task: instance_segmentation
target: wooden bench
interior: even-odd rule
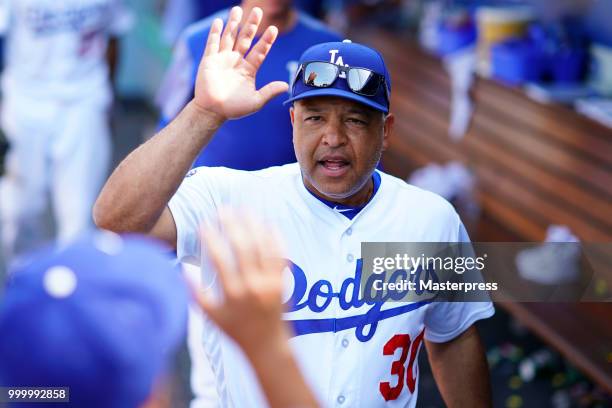
[[[423,52],[413,41],[384,31],[353,33],[356,40],[372,45],[382,53],[392,76],[392,110],[396,116],[396,131],[392,138],[390,150],[384,154],[383,165],[388,172],[404,179],[415,169],[432,162],[445,163],[452,160],[464,162],[477,177],[477,193],[483,212],[479,225],[470,232],[474,241],[540,241],[544,239],[546,228],[551,224],[566,224],[585,242],[612,242],[612,131],[561,105],[543,105],[527,98],[521,90],[509,88],[490,80],[478,79],[474,91],[476,107],[469,131],[460,142],[453,142],[447,134],[450,112],[450,80],[440,60]],[[612,304],[565,303],[561,304],[527,303],[514,303],[501,305],[559,351],[595,381],[612,393]]]

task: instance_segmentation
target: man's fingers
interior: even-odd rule
[[[262,267],[265,269],[266,273],[274,278],[278,275],[282,275],[282,271],[287,265],[285,259],[286,259],[286,255],[280,235],[275,229],[269,228],[266,232],[260,244],[262,247],[266,249],[266,255],[263,259],[263,263]]]
[[[221,33],[223,27],[223,23],[221,19],[216,18],[213,22],[209,33],[205,50],[204,56],[209,56],[218,53]]]
[[[224,241],[224,239],[220,232],[211,227],[203,227],[200,232],[201,238],[209,260],[216,271],[221,286],[224,293],[227,293],[228,289],[237,284],[235,274],[232,270],[234,266],[232,253]]]
[[[252,273],[255,265],[256,249],[253,240],[255,239],[248,223],[243,218],[232,212],[220,211],[219,218],[226,234],[228,244],[237,264],[237,269],[240,279],[244,280],[248,273]]]
[[[265,105],[269,101],[276,96],[287,92],[289,88],[288,82],[279,81],[275,81],[268,84],[259,90],[258,92],[261,98],[261,106]]]
[[[236,42],[235,46],[235,50],[242,55],[246,54],[250,48],[253,40],[256,34],[262,19],[263,15],[263,11],[258,7],[254,7],[250,13],[246,22],[240,30],[240,33]]]
[[[232,8],[224,31],[220,41],[219,51],[229,51],[233,50],[237,35],[240,22],[242,18],[243,9],[237,6]]]
[[[219,323],[220,314],[220,307],[213,297],[211,292],[202,292],[201,288],[192,282],[188,281],[192,296],[193,299],[203,312],[209,316],[214,322]]]
[[[262,281],[267,282],[266,285],[276,289],[279,291],[279,295],[282,294],[282,275],[283,271],[287,266],[286,256],[282,246],[279,235],[274,228],[267,228],[260,241],[259,242],[260,247],[265,249],[265,254],[262,258],[261,262],[262,276]]]
[[[278,29],[274,26],[269,26],[256,44],[246,57],[246,60],[255,74],[265,59],[269,51],[276,39],[278,34]]]
[[[256,288],[262,285],[270,285],[267,289],[274,289],[277,285],[281,285],[281,273],[286,265],[283,260],[285,256],[277,234],[244,210],[240,214],[232,210],[221,208],[218,213],[219,228],[202,228],[201,235],[210,263],[216,269],[219,282],[226,299],[234,298],[250,288]]]
[[[250,240],[254,248],[252,264],[255,269],[260,273],[265,273],[264,266],[264,260],[269,254],[269,249],[264,244],[267,231],[263,224],[249,212],[247,211],[243,219],[250,233],[251,238]]]

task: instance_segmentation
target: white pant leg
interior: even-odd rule
[[[193,304],[189,307],[188,334],[187,340],[191,363],[190,383],[194,397],[189,408],[215,408],[220,406],[219,399],[216,387],[216,380],[209,360],[203,345],[204,325],[202,313],[199,308]],[[202,280],[200,267],[184,263],[183,269],[189,280],[201,286]]]
[[[94,99],[75,102],[61,107],[62,129],[52,146],[51,194],[57,229],[58,242],[67,242],[88,229],[93,228],[92,207],[107,176],[111,155],[111,141],[109,111],[110,104],[108,100],[103,101]]]
[[[0,180],[0,228],[2,232],[2,250],[8,264],[13,257],[29,251],[43,244],[50,236],[46,227],[48,224],[44,218],[48,205],[49,144],[54,135],[53,119],[55,112],[54,104],[34,100],[15,95],[5,95],[2,108],[2,127],[10,144],[10,149],[7,156],[5,176]]]

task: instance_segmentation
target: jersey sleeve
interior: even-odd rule
[[[193,90],[192,74],[194,67],[194,62],[190,54],[183,35],[175,47],[170,65],[166,72],[156,96],[156,103],[161,113],[161,117],[159,123],[159,128],[165,127],[170,121],[174,119],[187,103],[191,97]]]
[[[201,246],[199,231],[202,225],[212,225],[216,220],[217,212],[219,207],[228,203],[234,177],[230,169],[222,168],[198,167],[189,172],[168,205],[174,219],[177,231],[177,257],[179,261],[195,264],[200,264],[201,258]]]
[[[127,33],[134,26],[135,20],[135,16],[133,12],[127,7],[123,0],[116,0],[114,3],[112,12],[111,23],[108,29],[109,33],[114,36],[120,36]]]
[[[447,342],[457,337],[465,331],[477,321],[483,319],[491,317],[494,313],[494,308],[491,302],[437,302],[431,304],[427,310],[425,317],[425,338],[429,341],[437,343]],[[469,236],[463,224],[459,221],[458,239],[457,242],[470,242]]]

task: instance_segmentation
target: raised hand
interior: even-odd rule
[[[220,228],[203,229],[201,238],[212,266],[216,269],[222,293],[222,300],[214,299],[209,292],[194,291],[194,297],[204,312],[228,335],[242,348],[255,371],[271,408],[302,407],[319,407],[317,401],[301,373],[289,345],[290,330],[281,317],[283,311],[282,298],[282,272],[287,265],[275,234],[251,218],[221,210],[219,217]]]
[[[251,45],[261,22],[263,13],[260,8],[253,8],[243,27],[239,30],[243,12],[240,7],[233,7],[224,30],[222,19],[215,19],[210,30],[205,51],[199,67],[196,81],[194,103],[199,108],[218,115],[223,119],[230,119],[242,117],[255,112],[260,109],[272,98],[288,90],[288,83],[280,81],[276,81],[268,84],[258,91],[255,86],[255,78],[258,70],[276,39],[278,32],[277,28],[273,26],[268,27],[252,49]]]
[[[221,211],[219,216],[220,230],[216,228],[203,229],[201,236],[209,260],[216,270],[223,296],[220,300],[214,299],[210,293],[196,293],[196,299],[206,314],[223,330],[248,352],[265,343],[277,346],[288,338],[288,331],[281,319],[283,310],[282,301],[282,272],[286,265],[278,240],[270,230],[251,218],[232,213]]]

